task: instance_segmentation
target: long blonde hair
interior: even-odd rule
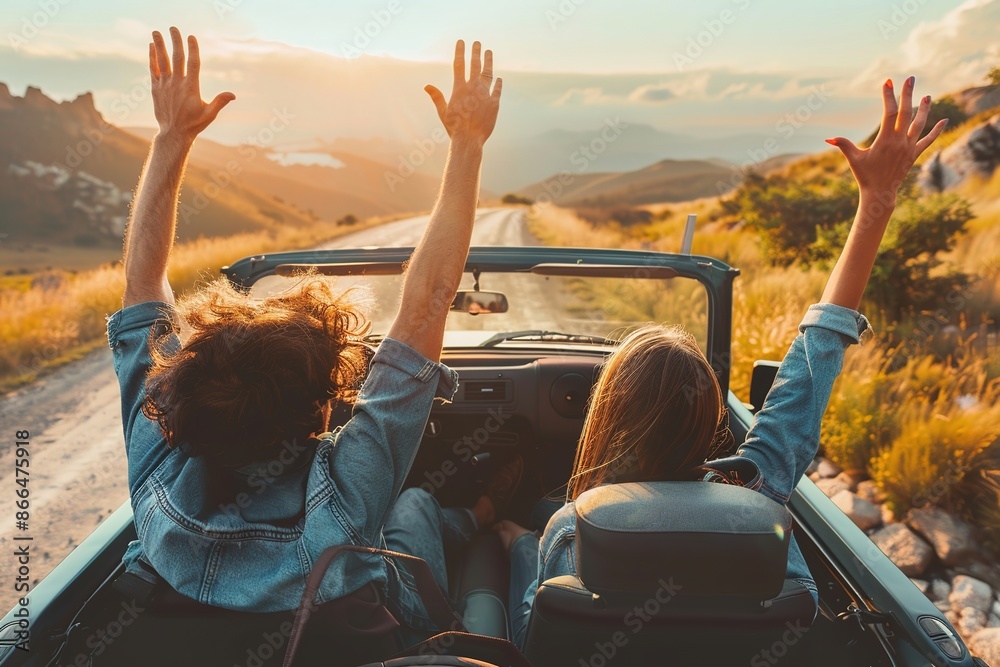
[[[606,482],[692,479],[701,465],[727,443],[729,432],[723,425],[725,414],[718,378],[692,336],[678,327],[650,325],[636,330],[626,337],[605,364],[592,394],[567,491],[567,500],[574,500],[583,492]]]

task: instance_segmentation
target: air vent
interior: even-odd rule
[[[463,383],[465,387],[464,394],[465,401],[502,402],[507,401],[507,388],[508,382],[501,380],[493,381],[470,381]]]

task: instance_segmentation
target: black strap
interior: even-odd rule
[[[417,590],[430,617],[440,628],[465,632],[462,620],[440,589],[429,566],[423,559],[393,551],[353,545],[342,545],[327,548],[323,551],[309,574],[303,594],[297,609],[282,666],[291,667],[303,636],[306,624],[315,608],[319,588],[332,562],[342,553],[349,552],[390,557],[410,564]]]

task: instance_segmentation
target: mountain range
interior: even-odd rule
[[[132,194],[149,148],[150,130],[128,130],[112,125],[96,110],[92,94],[84,94],[71,101],[57,102],[30,86],[23,97],[13,96],[5,84],[0,84],[0,239],[88,247],[120,244]],[[335,220],[347,214],[364,217],[426,210],[432,205],[440,177],[415,172],[392,180],[388,175],[396,172],[388,165],[342,151],[317,156],[274,150],[263,131],[257,142],[231,147],[202,139],[196,143],[187,168],[180,206],[178,239],[219,236],[286,225],[307,225],[317,220]]]
[[[277,109],[269,123],[239,146],[231,146],[200,138],[191,153],[180,208],[179,239],[312,224],[317,220],[334,221],[349,214],[359,218],[425,211],[433,204],[445,159],[447,138],[443,130],[410,142],[381,138],[340,138],[281,143],[281,113]],[[23,97],[16,97],[0,82],[0,240],[42,242],[58,246],[119,246],[134,188],[154,129],[115,127],[96,109],[90,92],[71,101],[57,102],[30,86]],[[631,206],[717,196],[738,185],[747,166],[763,172],[789,164],[799,156],[780,152],[781,141],[764,142],[753,134],[705,139],[664,132],[650,126],[610,118],[593,131],[553,130],[532,137],[491,144],[484,167],[484,202],[507,192],[573,206]],[[986,86],[953,93],[953,101],[971,116],[1000,102],[1000,86]],[[705,159],[705,155],[732,155],[743,146],[744,160]]]

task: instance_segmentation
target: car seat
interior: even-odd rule
[[[578,576],[559,576],[541,583],[534,599],[524,651],[531,663],[548,667],[617,664],[627,665],[752,664],[755,656],[779,643],[788,651],[811,625],[817,608],[806,586],[785,578],[792,517],[786,508],[757,492],[740,486],[693,481],[615,484],[598,487],[581,494],[576,503],[577,522],[574,547]]]

